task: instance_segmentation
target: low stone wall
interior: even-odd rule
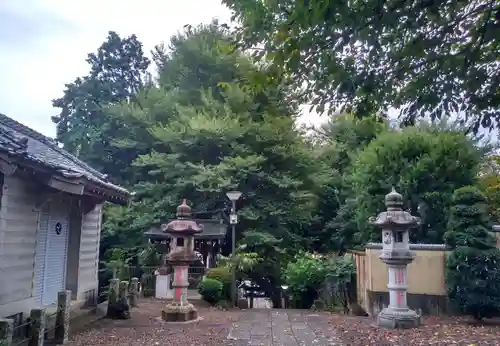
[[[416,252],[416,258],[408,267],[408,292],[407,297],[409,307],[413,309],[421,309],[424,315],[439,315],[451,312],[446,295],[446,289],[444,276],[445,262],[449,250],[444,244],[411,244],[410,248]],[[371,243],[366,246],[365,252],[352,252],[357,268],[357,295],[359,304],[371,315],[375,315],[389,304],[389,299],[387,286],[388,280],[388,270],[386,265],[380,261],[379,257],[383,244]]]
[[[413,309],[421,309],[423,315],[444,315],[452,313],[448,300],[446,296],[438,295],[414,294],[407,294],[407,305]],[[366,294],[367,298],[365,306],[363,306],[366,312],[373,316],[377,315],[383,308],[388,306],[389,302],[389,297],[388,292],[374,292],[367,290]]]

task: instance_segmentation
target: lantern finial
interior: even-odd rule
[[[191,217],[191,209],[187,203],[187,199],[183,198],[185,199],[182,199],[182,203],[177,208],[176,217],[180,219],[186,219]]]

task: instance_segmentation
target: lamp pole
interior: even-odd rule
[[[235,234],[236,226],[238,222],[238,217],[236,211],[236,201],[240,198],[242,193],[238,191],[231,191],[226,193],[226,195],[231,202],[232,206],[230,216],[230,224],[232,227],[232,231],[231,235],[232,235],[231,253],[233,261],[235,257],[235,246],[236,242],[235,239],[236,235]],[[231,275],[232,275],[231,286],[231,306],[235,308],[236,296],[236,272],[235,267],[233,264]]]

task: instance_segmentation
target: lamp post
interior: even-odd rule
[[[235,229],[238,222],[238,217],[236,211],[236,201],[241,197],[242,193],[238,191],[230,191],[226,193],[227,198],[232,202],[232,206],[230,216],[230,224],[232,227],[232,239],[231,250],[232,258],[234,261],[235,255]],[[235,268],[234,264],[232,268],[231,297],[231,306],[235,307],[236,297],[236,281]]]

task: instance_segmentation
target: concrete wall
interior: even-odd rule
[[[421,308],[426,314],[441,314],[449,310],[446,297],[446,289],[444,276],[446,255],[450,252],[442,245],[422,245],[412,245],[412,250],[416,251],[416,258],[408,267],[408,305],[414,309]],[[388,270],[386,265],[382,263],[378,257],[381,251],[381,245],[368,246],[365,252],[354,252],[353,255],[355,259],[357,268],[357,294],[359,303],[369,314],[377,314],[384,306],[388,305]]]

